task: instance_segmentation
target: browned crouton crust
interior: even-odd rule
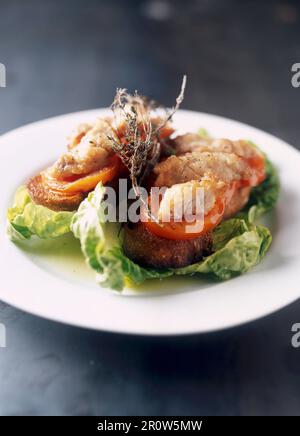
[[[70,195],[52,189],[46,184],[45,184],[41,174],[31,179],[27,185],[28,190],[33,202],[39,205],[42,205],[52,210],[57,211],[72,211],[77,209],[79,205],[85,197],[85,193],[78,193]]]
[[[124,228],[124,233],[123,248],[126,255],[134,261],[144,266],[159,268],[180,268],[194,263],[199,261],[205,256],[211,253],[212,247],[212,233],[210,232],[200,237],[190,240],[171,240],[159,237],[151,232],[141,223],[135,224],[126,224]]]

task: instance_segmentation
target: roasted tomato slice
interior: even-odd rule
[[[149,231],[156,235],[166,239],[179,240],[188,240],[196,238],[207,233],[219,224],[224,214],[226,203],[226,197],[222,198],[218,198],[212,210],[205,216],[203,221],[199,221],[187,222],[188,221],[177,222],[173,221],[165,223],[161,223],[150,219],[143,221],[143,223]],[[147,212],[144,208],[142,211],[142,216],[145,217]]]

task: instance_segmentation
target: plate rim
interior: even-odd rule
[[[54,315],[45,315],[44,311],[40,312],[29,308],[23,304],[11,303],[12,300],[3,298],[0,289],[0,299],[6,303],[14,306],[21,310],[35,315],[44,318],[67,325],[69,325],[101,331],[147,336],[181,336],[205,333],[228,329],[251,322],[258,320],[278,311],[298,300],[300,295],[294,297],[287,302],[276,307],[271,307],[262,314],[258,316],[250,316],[244,320],[234,322],[224,326],[217,326],[213,328],[209,327],[198,331],[194,329],[191,330],[179,331],[157,332],[139,331],[131,327],[127,329],[117,327],[113,328],[111,326],[107,328],[100,326],[86,325],[80,321],[66,321]],[[23,129],[33,128],[68,117],[68,118],[86,116],[91,116],[107,112],[109,108],[101,108],[97,109],[85,110],[63,114],[57,116],[44,119],[24,125],[6,132],[0,136],[0,143],[12,134],[21,134]],[[208,117],[220,121],[233,123],[238,127],[245,128],[249,128],[259,134],[267,135],[271,141],[279,141],[280,145],[288,149],[300,157],[300,153],[297,149],[281,139],[263,130],[245,123],[229,118],[218,115],[202,112],[187,110],[178,111],[188,116],[193,114],[194,115]]]

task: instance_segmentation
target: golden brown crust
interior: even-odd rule
[[[212,247],[212,233],[210,232],[200,237],[190,240],[171,240],[159,237],[150,232],[141,222],[136,224],[126,224],[124,228],[124,233],[123,248],[126,255],[131,259],[141,265],[158,268],[177,268],[189,265],[201,260],[205,256],[211,253]]]
[[[233,153],[215,152],[192,152],[177,156],[171,156],[165,160],[159,163],[155,166],[154,171],[157,177],[155,182],[155,186],[163,186],[170,187],[175,184],[187,182],[193,180],[199,180],[206,175],[210,175],[224,182],[229,184],[234,181],[247,180],[252,176],[254,172],[245,160]]]
[[[34,203],[44,206],[52,210],[57,211],[72,211],[77,209],[79,205],[85,197],[85,194],[81,193],[72,194],[72,195],[53,190],[49,186],[45,184],[41,173],[30,180],[27,186],[30,195]]]

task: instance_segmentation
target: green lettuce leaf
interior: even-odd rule
[[[176,270],[175,273],[182,275],[200,273],[212,274],[223,281],[246,272],[261,261],[269,247],[271,243],[272,239],[270,232],[265,226],[256,226],[247,222],[242,219],[232,219],[221,224],[214,233],[214,250],[217,248],[215,252],[206,258],[201,262]]]
[[[35,235],[43,239],[48,239],[55,238],[64,234],[70,232],[70,225],[74,212],[55,212],[43,206],[37,205],[33,203],[26,187],[22,185],[17,191],[14,200],[13,207],[9,209],[7,213],[8,225],[8,235],[12,241],[18,241],[31,238],[31,236]]]

